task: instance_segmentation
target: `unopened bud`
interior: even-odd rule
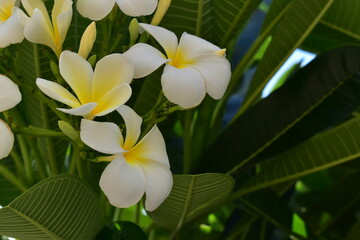
[[[156,11],[151,22],[152,25],[158,25],[161,21],[162,19],[165,15],[171,3],[171,0],[160,0],[158,4],[158,6]]]
[[[81,56],[85,59],[87,59],[88,56],[93,47],[94,43],[96,39],[97,32],[96,30],[96,26],[95,22],[92,22],[86,29],[83,34],[80,43],[80,45],[78,53]]]
[[[130,47],[134,45],[135,44],[139,34],[139,26],[138,22],[136,18],[133,18],[129,25],[130,41]]]

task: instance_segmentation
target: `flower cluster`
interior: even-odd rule
[[[93,47],[97,34],[95,22],[91,23],[84,33],[77,53],[62,48],[72,21],[73,9],[73,0],[55,0],[50,16],[44,3],[40,0],[21,0],[21,6],[16,5],[16,0],[0,0],[0,47],[21,42],[24,37],[30,42],[49,46],[57,57],[59,73],[67,85],[37,77],[36,84],[45,95],[69,107],[56,109],[65,113],[82,117],[80,128],[80,138],[87,146],[103,154],[111,154],[100,159],[109,162],[100,179],[100,186],[112,205],[119,207],[127,207],[137,203],[146,193],[145,208],[150,211],[156,209],[168,196],[172,187],[172,177],[164,139],[157,125],[150,126],[151,130],[141,134],[142,118],[128,106],[124,105],[130,98],[132,94],[131,84],[133,80],[147,76],[164,64],[165,66],[160,80],[163,92],[168,101],[185,109],[196,107],[202,102],[206,94],[215,99],[222,98],[229,82],[231,73],[229,63],[225,56],[225,51],[205,40],[184,32],[179,41],[174,33],[158,25],[170,4],[169,0],[125,0],[78,0],[76,6],[79,13],[84,17],[97,21],[106,17],[116,5],[128,16],[150,15],[157,9],[151,24],[135,24],[135,33],[146,32],[156,40],[164,50],[162,52],[146,43],[137,43],[123,53],[111,53],[98,61],[94,67],[87,58]],[[6,110],[16,105],[22,99],[18,88],[6,76],[0,76],[0,111]],[[0,158],[8,156],[13,144],[13,134],[4,122],[0,120]],[[106,115],[115,111],[120,114],[125,124],[126,135],[125,139],[117,123],[94,121],[94,118]]]

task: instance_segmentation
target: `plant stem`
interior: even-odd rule
[[[185,114],[184,133],[184,173],[188,173],[190,171],[192,164],[191,150],[192,142],[192,127],[194,112],[194,110],[190,109],[191,110],[187,110]]]
[[[25,176],[25,169],[22,161],[18,153],[13,149],[10,154],[10,155],[13,160],[15,164],[18,176]]]
[[[17,138],[21,152],[23,160],[24,160],[25,172],[27,180],[32,184],[34,180],[34,176],[32,167],[32,163],[29,152],[27,144],[24,137],[18,135]]]
[[[52,137],[57,138],[62,137],[66,137],[66,135],[64,133],[51,130],[42,128],[34,127],[35,126],[30,126],[28,127],[18,128],[14,130],[14,132],[19,134],[32,136],[33,137]]]
[[[18,178],[14,175],[6,168],[4,166],[0,165],[0,174],[6,179],[19,189],[22,192],[24,192],[28,189],[27,188],[20,180],[19,182],[19,178]]]
[[[136,224],[139,225],[140,221],[141,207],[141,201],[139,201],[136,205],[135,215],[135,219],[134,219]]]

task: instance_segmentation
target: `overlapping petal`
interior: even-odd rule
[[[91,103],[87,103],[75,108],[68,109],[60,108],[56,108],[59,110],[65,113],[70,114],[76,116],[82,116],[88,118],[93,118],[92,114],[91,114],[93,110],[97,107],[98,104],[94,102],[89,102]]]
[[[68,51],[64,51],[61,55],[59,61],[59,67],[60,73],[75,93],[81,103],[91,102],[92,96],[92,81],[94,73],[92,68],[89,62],[88,62],[79,55],[75,53]]]
[[[128,84],[124,83],[114,87],[105,94],[104,95],[98,102],[98,106],[93,110],[92,115],[97,116],[102,116],[107,114],[115,110],[120,106],[127,102],[128,100],[131,96],[132,92],[131,88]]]
[[[105,169],[101,176],[99,185],[109,200],[112,205],[120,208],[124,208],[129,207],[135,204],[140,200],[143,195],[145,191],[146,183],[144,172],[137,162],[128,162],[120,155],[112,161]]]
[[[134,78],[141,78],[146,76],[150,74],[162,65],[168,61],[166,57],[158,50],[151,46],[147,44],[142,43],[138,43],[132,47],[127,51],[124,54],[133,65],[135,68]]]
[[[82,119],[81,123],[81,127],[80,136],[83,142],[90,147],[100,152],[108,154],[116,154],[120,153],[124,151],[121,146],[123,143],[123,138],[119,128],[116,124],[108,122],[98,122],[86,119]]]
[[[206,89],[204,80],[201,75],[198,71],[192,68],[176,68],[168,64],[164,69],[163,74],[161,78],[161,82],[164,94],[170,101],[184,108],[190,108],[196,106],[201,103],[204,98],[206,94]]]
[[[175,34],[172,32],[164,28],[156,26],[153,26],[149,24],[140,23],[139,26],[146,31],[153,37],[155,38],[158,43],[162,46],[166,53],[167,57],[167,58],[172,59],[174,58],[177,52],[178,44],[178,40]]]
[[[8,156],[12,149],[14,141],[14,136],[11,130],[7,124],[0,119],[0,159],[2,159]]]
[[[5,111],[12,108],[20,102],[22,98],[18,86],[14,83],[8,78],[6,76],[0,75],[0,112]],[[9,126],[5,122],[0,119],[0,159],[4,158],[9,155],[13,146],[14,141],[14,137],[12,132]]]
[[[22,99],[21,94],[17,85],[14,83],[8,78],[6,76],[0,75],[0,112],[2,112],[12,108],[18,104],[21,100]]]
[[[93,88],[94,90],[92,96],[92,100],[98,100],[108,92],[115,86],[119,85],[123,83],[130,84],[134,75],[134,67],[123,54],[110,54],[101,59],[97,64],[94,72],[93,83]]]
[[[80,14],[84,17],[97,21],[102,19],[110,13],[115,4],[115,0],[78,0],[77,3],[77,9]]]
[[[3,48],[8,46],[11,44],[22,42],[24,38],[24,29],[23,25],[19,22],[18,17],[18,10],[21,11],[18,8],[14,7],[10,9],[12,15],[8,17],[4,15],[2,19],[0,16],[0,48]],[[0,2],[0,6],[1,8],[1,4]]]
[[[214,54],[203,54],[193,60],[191,67],[199,71],[206,83],[206,90],[209,95],[214,99],[218,99],[222,98],[225,92],[231,77],[231,65],[227,59],[221,56]]]
[[[146,196],[145,207],[147,211],[152,211],[159,207],[159,206],[167,197],[170,193],[172,188],[173,182],[172,174],[168,167],[155,161],[149,160],[145,160],[141,162],[141,166],[144,170],[146,182],[146,192],[145,190]]]
[[[155,10],[157,6],[158,2],[158,0],[116,0],[116,2],[121,10],[121,11],[125,13],[126,15],[135,17],[140,16],[148,15],[152,14]]]
[[[77,108],[81,105],[77,99],[66,89],[60,85],[51,81],[50,81],[43,79],[39,78],[35,81],[40,90],[48,96],[73,108]]]
[[[117,110],[124,120],[126,127],[126,137],[123,146],[124,149],[131,149],[137,142],[139,138],[141,131],[142,118],[138,115],[129,107],[125,105],[120,106]]]
[[[24,31],[26,39],[34,43],[44,44],[48,46],[59,56],[62,50],[62,45],[65,39],[72,17],[72,0],[54,0],[54,6],[52,10],[52,22],[44,4],[41,0],[22,0],[23,5],[30,17],[30,19],[23,15],[19,16],[20,21],[24,25],[25,29]]]

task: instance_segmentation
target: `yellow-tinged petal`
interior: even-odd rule
[[[116,0],[117,5],[118,5],[122,12],[124,12],[126,15],[135,17],[139,16],[148,15],[152,14],[155,10],[157,6],[158,2],[158,0]]]
[[[135,159],[141,163],[143,159],[144,160],[152,160],[164,165],[170,168],[168,157],[167,155],[165,142],[163,137],[160,131],[156,125],[141,139],[141,140],[136,146],[128,151],[124,155],[126,159]]]
[[[24,38],[24,29],[23,25],[19,22],[18,17],[18,11],[22,11],[21,10],[17,8],[13,8],[12,13],[12,15],[3,22],[1,24],[1,15],[0,18],[0,48],[3,48],[11,44],[22,42]],[[1,14],[1,9],[0,12]]]
[[[107,154],[118,154],[124,152],[124,150],[121,146],[123,142],[123,138],[121,132],[119,128],[116,124],[109,122],[99,122],[83,119],[81,121],[80,133],[80,137],[83,142],[88,146],[100,152]]]
[[[166,13],[171,3],[171,0],[159,0],[158,6],[154,15],[151,21],[151,25],[159,25],[159,24]]]
[[[107,114],[115,110],[120,106],[126,103],[131,96],[132,92],[131,88],[128,84],[124,83],[118,85],[114,87],[105,94],[104,95],[98,102],[98,106],[93,110],[91,114],[94,116],[102,116]]]
[[[116,0],[78,0],[77,3],[77,9],[80,14],[84,17],[97,21],[102,19],[109,14],[113,7],[114,7],[115,1]]]
[[[60,85],[58,84],[44,79],[38,78],[36,81],[37,86],[39,87],[42,92],[48,96],[73,108],[77,108],[81,105],[77,99],[66,89]]]
[[[93,101],[100,101],[101,98],[114,87],[120,84],[125,83],[129,84],[132,80],[134,75],[134,67],[123,54],[111,54],[103,58],[97,63],[94,72],[93,88],[92,86],[93,92],[92,97]]]
[[[0,118],[0,159],[2,159],[8,156],[12,149],[14,141],[14,136],[11,130],[7,124],[3,121]]]
[[[112,205],[120,208],[124,208],[129,207],[135,204],[140,200],[143,195],[145,191],[145,186],[146,186],[144,173],[139,163],[135,162],[130,163],[126,161],[121,155],[117,155],[119,156],[111,162],[105,169],[101,176],[99,185],[107,197],[109,201]]]
[[[139,26],[149,33],[151,36],[155,38],[158,43],[162,46],[165,51],[167,55],[167,58],[172,59],[175,57],[177,51],[178,45],[178,40],[175,34],[172,32],[164,28],[156,26],[153,26],[148,24],[140,23]]]
[[[215,45],[199,37],[195,36],[191,34],[183,33],[180,39],[178,50],[178,54],[179,54],[186,60],[184,61],[188,61],[203,54],[209,53],[213,53],[217,52],[221,49]]]
[[[146,184],[146,188],[145,192],[146,194],[145,209],[148,211],[152,211],[159,207],[163,201],[167,198],[171,191],[173,183],[173,179],[172,174],[168,166],[163,165],[158,162],[150,160],[145,160],[140,163],[143,170],[145,174]]]
[[[184,108],[191,108],[196,106],[201,103],[204,98],[206,94],[206,89],[205,82],[203,78],[200,73],[196,70],[191,68],[183,68],[179,69],[174,67],[170,65],[166,65],[163,74],[161,78],[161,82],[163,91],[168,100]]]
[[[229,62],[225,57],[215,54],[204,54],[198,57],[193,59],[193,65],[189,66],[199,71],[205,81],[206,85],[206,90],[209,95],[216,100],[222,98],[226,90],[230,80],[231,74],[231,66]]]
[[[95,22],[92,22],[86,29],[83,34],[80,43],[80,45],[78,53],[81,56],[86,60],[93,47],[94,41],[95,43],[97,33],[96,29],[96,25]]]
[[[62,45],[64,41],[71,22],[72,16],[72,1],[70,0],[55,0],[53,9],[52,14],[52,20],[54,32],[54,37],[55,43],[57,47],[57,55],[59,55],[60,54],[62,49]]]
[[[147,44],[142,43],[138,43],[133,46],[129,49],[123,54],[132,63],[135,68],[134,78],[141,78],[146,76],[150,74],[166,62],[168,61],[164,55],[158,50],[151,46]]]
[[[59,65],[60,73],[75,93],[79,100],[81,104],[85,104],[89,102],[93,102],[91,97],[92,93],[92,87],[93,71],[91,65],[83,58],[79,55],[75,53],[68,51],[64,51],[60,56]]]
[[[50,19],[48,14],[47,11],[46,7],[42,0],[21,0],[21,2],[26,11],[29,15],[30,17],[32,16],[35,9],[39,9],[44,15],[45,16],[47,16],[46,20],[50,23]]]
[[[55,52],[57,52],[57,47],[55,44],[53,31],[52,26],[48,24],[46,20],[45,20],[47,16],[42,13],[39,9],[34,9],[33,14],[30,19],[25,26],[24,34],[27,40],[31,42],[36,43],[43,44],[49,47]]]
[[[97,103],[93,102],[91,102],[80,106],[76,108],[68,109],[60,108],[56,108],[59,110],[66,113],[77,116],[83,116],[84,118],[88,118],[92,119],[93,117],[91,114],[91,113],[95,107],[96,109]]]
[[[117,110],[124,120],[126,128],[126,133],[125,142],[123,146],[124,149],[127,150],[131,149],[137,142],[140,135],[141,131],[142,118],[132,109],[125,105],[121,105]]]
[[[0,112],[5,111],[12,108],[18,104],[21,100],[22,98],[21,94],[17,85],[10,80],[10,79],[3,75],[0,75]],[[1,139],[1,134],[0,137]]]

